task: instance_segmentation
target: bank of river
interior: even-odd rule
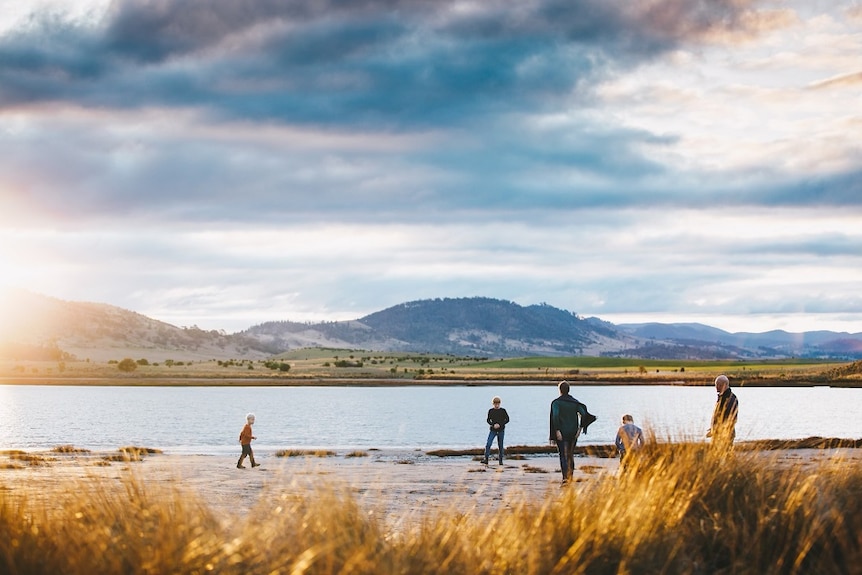
[[[699,376],[687,378],[625,377],[601,378],[576,377],[527,379],[521,378],[410,378],[348,377],[255,377],[145,376],[133,376],[119,377],[67,376],[12,376],[0,377],[0,385],[109,386],[200,386],[208,387],[229,386],[252,386],[256,387],[285,386],[370,387],[411,386],[496,386],[503,387],[556,385],[562,378],[577,386],[710,386],[714,383],[712,377]],[[824,386],[840,388],[862,388],[862,379],[816,379],[801,377],[732,377],[734,387],[813,387]]]

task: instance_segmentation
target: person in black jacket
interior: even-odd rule
[[[501,400],[500,396],[495,396],[492,401],[493,406],[488,412],[486,420],[490,427],[490,430],[487,438],[484,455],[483,464],[488,464],[491,447],[495,436],[497,440],[499,456],[499,465],[503,465],[504,453],[504,433],[506,424],[510,421],[507,411],[500,406]]]
[[[565,485],[572,481],[574,469],[574,453],[577,441],[582,431],[586,432],[587,427],[591,422],[586,421],[587,411],[586,406],[570,395],[570,385],[567,381],[563,381],[558,384],[559,396],[551,402],[550,417],[550,429],[549,440],[556,443],[559,454],[561,472],[563,477],[561,484]]]
[[[738,402],[737,398],[730,388],[730,383],[727,375],[719,375],[714,381],[717,394],[717,399],[712,416],[711,427],[707,433],[707,437],[711,437],[713,445],[720,448],[728,449],[732,447],[735,437],[735,427],[738,416]]]

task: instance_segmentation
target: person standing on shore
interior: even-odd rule
[[[569,394],[570,386],[567,381],[563,381],[558,385],[559,395],[551,404],[550,413],[550,431],[549,440],[556,443],[559,454],[563,486],[572,480],[574,468],[574,450],[583,425],[586,412],[586,407]]]
[[[239,439],[242,449],[241,455],[237,463],[237,468],[241,469],[245,469],[243,463],[244,459],[248,456],[250,460],[252,468],[259,466],[255,461],[253,451],[251,447],[251,441],[257,438],[252,433],[252,427],[255,421],[255,416],[250,412],[246,417],[246,422],[240,434]]]
[[[632,415],[627,414],[622,416],[622,424],[619,428],[615,438],[615,444],[620,454],[620,468],[625,469],[628,459],[632,453],[642,447],[644,443],[643,432],[641,428],[634,424]]]
[[[493,407],[488,410],[486,421],[490,425],[490,430],[487,438],[484,455],[482,463],[487,465],[490,457],[491,446],[495,437],[496,437],[498,447],[499,465],[504,465],[504,437],[505,427],[510,421],[507,411],[501,407],[501,397],[495,396],[492,400]]]
[[[717,394],[717,399],[712,416],[711,427],[707,433],[707,437],[711,437],[713,446],[728,449],[732,447],[735,437],[735,427],[738,416],[738,399],[730,388],[729,378],[724,374],[717,376],[714,383]]]

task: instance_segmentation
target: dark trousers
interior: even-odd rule
[[[241,465],[246,457],[249,457],[252,466],[255,466],[254,456],[253,451],[250,444],[242,444],[242,453],[238,461],[237,466]]]
[[[571,480],[574,472],[574,450],[578,439],[568,440],[564,439],[556,441],[559,453],[561,472],[565,481]]]

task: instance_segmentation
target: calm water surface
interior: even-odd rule
[[[512,421],[506,430],[506,445],[539,445],[547,443],[549,403],[558,395],[554,385],[502,387],[156,387],[0,386],[0,449],[38,450],[66,444],[96,450],[111,450],[128,445],[155,447],[170,453],[222,454],[238,451],[237,438],[247,412],[256,413],[254,449],[263,453],[289,447],[344,449],[395,448],[426,449],[482,447],[488,430],[484,420],[494,394],[500,395]],[[812,436],[862,438],[858,414],[862,412],[862,389],[812,388],[733,388],[741,403],[737,439],[791,439]],[[612,444],[622,413],[631,413],[640,426],[653,429],[661,439],[700,439],[708,427],[715,396],[714,388],[663,386],[576,386],[571,393],[599,417],[580,444]]]

